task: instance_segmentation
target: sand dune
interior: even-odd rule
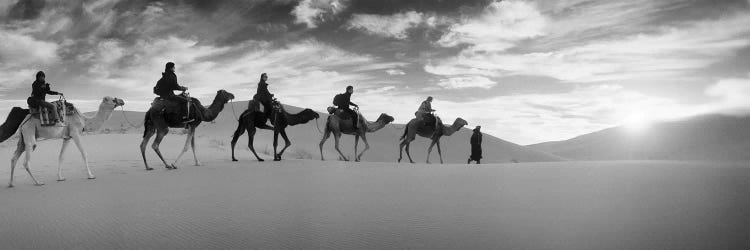
[[[681,121],[667,122],[655,124],[644,130],[636,133],[622,127],[612,128],[580,136],[564,141],[542,143],[528,146],[534,149],[576,160],[692,160],[745,162],[750,161],[750,117],[739,117],[719,115],[706,115]]]
[[[65,249],[154,248],[206,249],[229,248],[289,249],[310,248],[339,249],[499,249],[583,249],[750,248],[746,233],[750,230],[749,203],[744,191],[750,189],[750,169],[744,165],[670,162],[575,162],[475,165],[397,165],[393,163],[360,163],[329,161],[292,160],[260,163],[251,161],[234,163],[216,153],[225,151],[217,146],[199,150],[205,166],[191,167],[188,159],[176,170],[171,171],[158,167],[153,171],[145,171],[134,147],[120,147],[138,142],[132,135],[95,135],[84,138],[89,143],[101,143],[90,151],[97,180],[86,180],[76,153],[72,150],[65,165],[68,181],[54,182],[55,159],[36,157],[32,170],[48,184],[43,187],[34,187],[24,172],[19,173],[15,189],[0,188],[0,224],[0,241],[5,249],[61,248]],[[45,140],[34,155],[56,152],[59,142]],[[167,139],[166,145],[182,144],[177,139]],[[0,172],[0,179],[7,181],[7,168]],[[1,148],[0,154],[8,155],[11,148]],[[174,158],[175,150],[167,150],[166,154]]]
[[[96,180],[86,180],[80,157],[74,146],[68,149],[64,166],[65,182],[54,182],[60,140],[41,141],[34,154],[31,171],[47,185],[35,188],[24,171],[16,171],[16,188],[0,188],[0,241],[3,249],[37,249],[41,248],[84,249],[136,248],[213,249],[235,248],[276,249],[320,248],[325,249],[583,249],[748,248],[750,244],[746,234],[750,229],[750,201],[744,191],[750,190],[750,168],[747,164],[656,161],[626,162],[561,162],[471,165],[452,164],[440,165],[298,160],[290,153],[285,161],[260,163],[253,160],[245,147],[239,148],[240,162],[231,162],[228,149],[229,136],[234,128],[226,114],[218,122],[202,125],[197,136],[198,156],[204,166],[192,166],[192,155],[188,153],[177,170],[165,170],[152,151],[148,150],[148,160],[156,170],[145,172],[138,148],[141,137],[137,128],[110,129],[109,133],[84,136]],[[294,131],[295,147],[306,149],[317,144],[314,123]],[[367,160],[387,160],[396,153],[387,139],[374,139],[374,148]],[[163,142],[163,152],[170,163],[184,144],[184,136],[172,133]],[[9,157],[15,145],[10,141],[0,144],[0,154]],[[395,138],[400,131],[394,129],[372,137]],[[7,181],[9,170],[0,167],[0,181]],[[110,128],[119,127],[117,113],[109,123]],[[270,133],[265,131],[258,136],[268,144]],[[459,154],[448,154],[450,161],[458,161]],[[140,122],[136,116],[130,121]]]

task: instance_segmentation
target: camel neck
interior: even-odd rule
[[[112,114],[113,109],[106,108],[104,104],[101,104],[96,114],[92,117],[86,117],[81,115],[85,123],[85,131],[97,131],[103,126],[104,122],[110,118]]]
[[[217,95],[214,99],[210,106],[207,108],[201,106],[201,107],[198,108],[203,108],[204,113],[203,118],[204,116],[204,121],[212,121],[218,117],[219,113],[223,110],[225,103],[224,101],[220,100],[219,96]]]
[[[449,136],[453,134],[458,131],[461,127],[460,125],[454,122],[455,123],[450,126],[447,126],[443,125],[442,134],[446,136]]]
[[[374,132],[379,130],[386,126],[387,124],[386,122],[382,120],[379,120],[374,122],[364,121],[366,122],[366,126],[367,132]]]

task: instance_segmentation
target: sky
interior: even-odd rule
[[[468,121],[470,129],[480,124],[484,132],[521,145],[566,139],[610,127],[650,121],[677,119],[709,113],[744,114],[750,109],[750,1],[682,1],[660,0],[598,1],[576,0],[543,1],[437,0],[269,0],[259,1],[219,0],[109,0],[93,1],[71,0],[0,0],[0,116],[5,117],[12,106],[25,106],[36,71],[44,70],[53,89],[62,92],[83,111],[94,111],[103,96],[114,96],[126,100],[125,110],[146,111],[153,96],[152,89],[168,61],[175,62],[179,84],[189,87],[192,95],[208,102],[220,88],[234,93],[238,100],[252,99],[261,72],[269,74],[269,89],[282,103],[322,111],[331,104],[334,95],[352,84],[356,89],[352,101],[360,105],[363,114],[371,120],[384,112],[396,118],[397,123],[407,123],[426,96],[434,96],[433,107],[447,124],[460,117]]]

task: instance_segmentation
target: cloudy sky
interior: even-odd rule
[[[322,110],[348,85],[356,86],[354,100],[371,120],[384,111],[403,123],[411,119],[420,102],[428,95],[435,97],[434,107],[445,121],[463,117],[471,126],[482,125],[485,132],[516,143],[525,144],[564,139],[633,121],[671,119],[707,113],[741,113],[750,108],[750,1],[677,1],[661,0],[597,1],[575,0],[546,1],[434,0],[268,0],[262,1],[218,0],[112,0],[92,1],[70,0],[0,0],[0,114],[3,118],[12,106],[25,105],[36,70],[44,70],[54,89],[61,91],[84,110],[94,110],[102,96],[116,96],[127,100],[126,109],[145,111],[154,95],[150,92],[168,60],[176,63],[179,82],[191,88],[191,95],[210,100],[218,89],[226,89],[242,100],[251,99],[261,72],[269,73],[270,90],[286,104]]]

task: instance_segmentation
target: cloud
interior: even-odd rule
[[[354,29],[361,30],[369,34],[399,39],[406,39],[408,36],[407,32],[408,30],[422,25],[430,27],[434,27],[437,23],[437,17],[433,15],[428,15],[414,11],[409,11],[390,15],[360,14],[354,14],[351,20],[349,20],[346,26],[349,29]]]
[[[3,77],[0,78],[0,89],[5,89],[13,87],[20,84],[35,73],[34,69],[39,69],[58,62],[59,60],[58,52],[59,46],[55,43],[38,40],[29,35],[0,29],[0,41],[4,41],[0,45],[0,72],[3,72]]]
[[[10,18],[14,19],[29,20],[37,18],[40,14],[44,8],[46,4],[45,0],[19,0],[10,8],[8,14]]]
[[[253,93],[260,74],[265,71],[269,76],[270,90],[286,103],[301,106],[318,105],[313,107],[321,109],[330,103],[330,98],[348,85],[355,85],[359,89],[376,89],[390,82],[380,80],[375,76],[394,65],[388,63],[380,64],[377,58],[356,54],[313,40],[307,40],[280,47],[268,42],[250,41],[234,46],[217,46],[203,45],[193,40],[173,37],[162,39],[143,39],[131,45],[113,40],[102,41],[92,53],[85,57],[86,63],[93,65],[87,72],[79,77],[80,81],[105,85],[118,90],[122,97],[138,101],[145,101],[151,98],[151,91],[154,84],[159,78],[166,61],[174,61],[177,66],[177,73],[180,84],[189,87],[192,95],[201,98],[209,98],[219,89],[225,89],[236,94],[238,99],[250,99]],[[132,110],[142,110],[149,107],[128,107]],[[366,68],[358,69],[360,65],[370,65]]]
[[[448,31],[437,42],[437,44],[446,47],[453,47],[462,44],[468,44],[474,50],[501,51],[513,47],[516,41],[532,38],[544,35],[543,29],[547,23],[546,19],[539,11],[533,2],[514,0],[507,1],[497,1],[490,4],[476,17],[463,17],[460,22],[451,26]]]
[[[442,87],[446,89],[451,89],[474,88],[478,88],[489,89],[497,84],[497,83],[493,81],[488,78],[480,76],[464,76],[462,77],[452,77],[440,80],[437,84]]]
[[[386,72],[388,75],[404,75],[406,74],[403,70],[397,69],[387,69]]]
[[[718,98],[715,102],[705,105],[706,106],[703,111],[704,113],[715,112],[734,112],[739,111],[747,113],[750,109],[750,79],[746,78],[731,78],[720,80],[716,83],[706,88],[705,92],[707,96]]]
[[[742,14],[715,20],[694,22],[681,28],[665,27],[657,34],[639,34],[616,39],[590,42],[586,44],[544,52],[523,53],[489,52],[476,51],[476,49],[464,49],[458,56],[437,61],[424,69],[431,73],[445,75],[477,73],[488,76],[517,75],[539,75],[553,77],[563,81],[586,82],[594,82],[641,79],[663,79],[683,74],[688,71],[703,68],[716,62],[738,50],[750,45],[750,37],[745,36],[750,30],[750,15]]]
[[[344,10],[348,4],[348,0],[302,0],[293,10],[291,14],[295,16],[295,23],[305,24],[310,28],[316,28],[318,24],[330,16],[334,16]]]

